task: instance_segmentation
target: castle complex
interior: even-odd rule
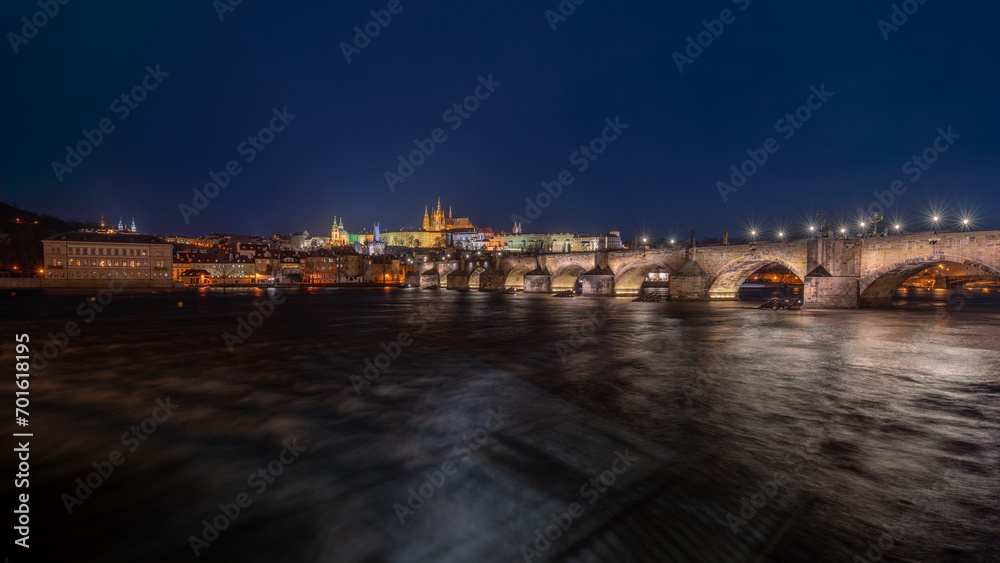
[[[474,229],[475,227],[469,218],[453,218],[451,208],[449,205],[448,216],[445,217],[439,197],[436,209],[433,214],[429,214],[426,206],[422,227],[422,231],[435,232],[447,231],[457,229]]]

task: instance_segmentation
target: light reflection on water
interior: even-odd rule
[[[917,292],[897,295],[898,310],[756,311],[750,303],[634,303],[630,300],[424,291],[342,290],[285,291],[286,301],[230,354],[222,337],[266,295],[263,290],[213,291],[119,295],[33,382],[33,495],[40,552],[73,561],[185,561],[194,558],[187,539],[246,487],[247,475],[275,459],[286,439],[295,437],[308,448],[199,558],[210,561],[523,561],[521,549],[574,501],[588,508],[539,560],[643,561],[849,560],[890,529],[900,535],[884,553],[887,561],[990,560],[996,552],[1000,511],[995,470],[1000,464],[1000,342],[997,300],[969,296],[958,311]],[[149,415],[156,398],[169,396],[181,407],[70,517],[59,497],[120,444],[119,435]],[[27,329],[37,343],[72,319],[81,295],[5,300],[4,335]],[[581,500],[581,485],[605,470],[625,447],[640,458],[592,506]],[[403,525],[394,508],[449,460],[457,469]],[[412,338],[385,372],[357,393],[350,380],[405,330]],[[498,406],[510,413],[510,421],[465,459],[454,444],[474,435]],[[733,534],[726,514],[740,515],[744,499],[759,499],[779,471],[788,478]],[[36,319],[28,324],[11,320],[10,313]]]

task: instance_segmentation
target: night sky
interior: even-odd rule
[[[383,230],[419,226],[425,206],[441,202],[480,225],[510,231],[512,214],[525,214],[526,202],[567,169],[573,181],[523,230],[597,232],[618,226],[628,238],[635,233],[714,236],[741,234],[747,227],[800,229],[823,208],[834,222],[855,221],[858,210],[878,201],[872,192],[904,187],[885,213],[921,230],[929,213],[943,211],[951,222],[968,212],[982,229],[1000,227],[1000,113],[998,109],[1000,5],[990,2],[903,1],[893,23],[893,2],[721,0],[710,2],[562,2],[565,18],[556,20],[560,2],[401,2],[390,22],[346,61],[343,45],[392,2],[271,2],[248,0],[218,16],[220,2],[68,2],[25,42],[13,38],[40,8],[37,1],[7,0],[0,9],[5,35],[0,201],[70,220],[135,219],[142,231],[163,234],[327,232],[335,215],[353,232],[379,221]],[[227,187],[186,221],[179,208],[233,159],[240,168]],[[389,187],[385,175],[438,128],[445,137],[404,182]],[[114,129],[60,181],[52,162],[67,163],[66,146],[79,144],[104,118]],[[777,148],[739,190],[722,196],[718,185],[772,137]],[[579,146],[589,145],[616,118],[628,127],[583,169]],[[905,162],[936,143],[947,148],[925,171]],[[272,123],[283,128],[259,151],[240,144]],[[705,20],[721,34],[677,67],[691,37],[708,42]],[[476,93],[483,78],[478,107],[461,119],[446,111]],[[798,129],[778,122],[811,100],[814,106]],[[132,109],[120,98],[145,81],[154,87]],[[271,119],[287,107],[287,124]],[[811,98],[813,88],[833,95]]]

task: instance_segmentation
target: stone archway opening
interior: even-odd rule
[[[569,290],[575,290],[579,284],[580,276],[587,270],[583,267],[578,265],[569,265],[560,270],[559,272],[552,275],[551,282],[551,288],[553,292],[557,292]]]
[[[476,266],[470,273],[469,282],[469,286],[470,290],[479,290],[480,278],[481,274],[487,269],[482,266]]]
[[[794,271],[790,264],[767,258],[737,262],[724,269],[711,283],[708,294],[710,299],[751,300],[766,300],[776,297],[793,297],[802,299],[804,286],[802,276]]]
[[[458,270],[458,262],[445,262],[440,265],[438,269],[440,282],[440,286],[443,290],[448,287],[447,283],[448,275]]]
[[[665,281],[669,281],[670,270],[660,263],[652,262],[648,262],[631,266],[620,273],[615,282],[615,293],[619,295],[635,295],[641,293],[644,287],[650,279],[650,275],[654,272],[657,272],[656,277],[658,279],[662,277]]]
[[[948,300],[949,292],[962,289],[971,290],[996,291],[1000,290],[1000,271],[980,263],[956,258],[941,257],[937,259],[914,259],[896,265],[881,272],[869,279],[861,281],[860,305],[864,307],[880,307],[891,306],[896,299],[935,302],[944,302]]]
[[[803,299],[804,282],[791,269],[777,262],[771,262],[760,267],[748,276],[739,287],[738,296],[739,300],[768,300],[776,297]]]
[[[523,289],[524,285],[524,276],[535,268],[533,267],[519,265],[510,270],[504,280],[504,288],[508,289],[512,288],[517,289]]]

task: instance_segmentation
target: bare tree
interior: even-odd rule
[[[222,278],[222,281],[224,293],[227,291],[226,284],[227,278],[231,277],[235,274],[236,268],[234,264],[226,262],[221,264],[217,267],[217,271]]]

